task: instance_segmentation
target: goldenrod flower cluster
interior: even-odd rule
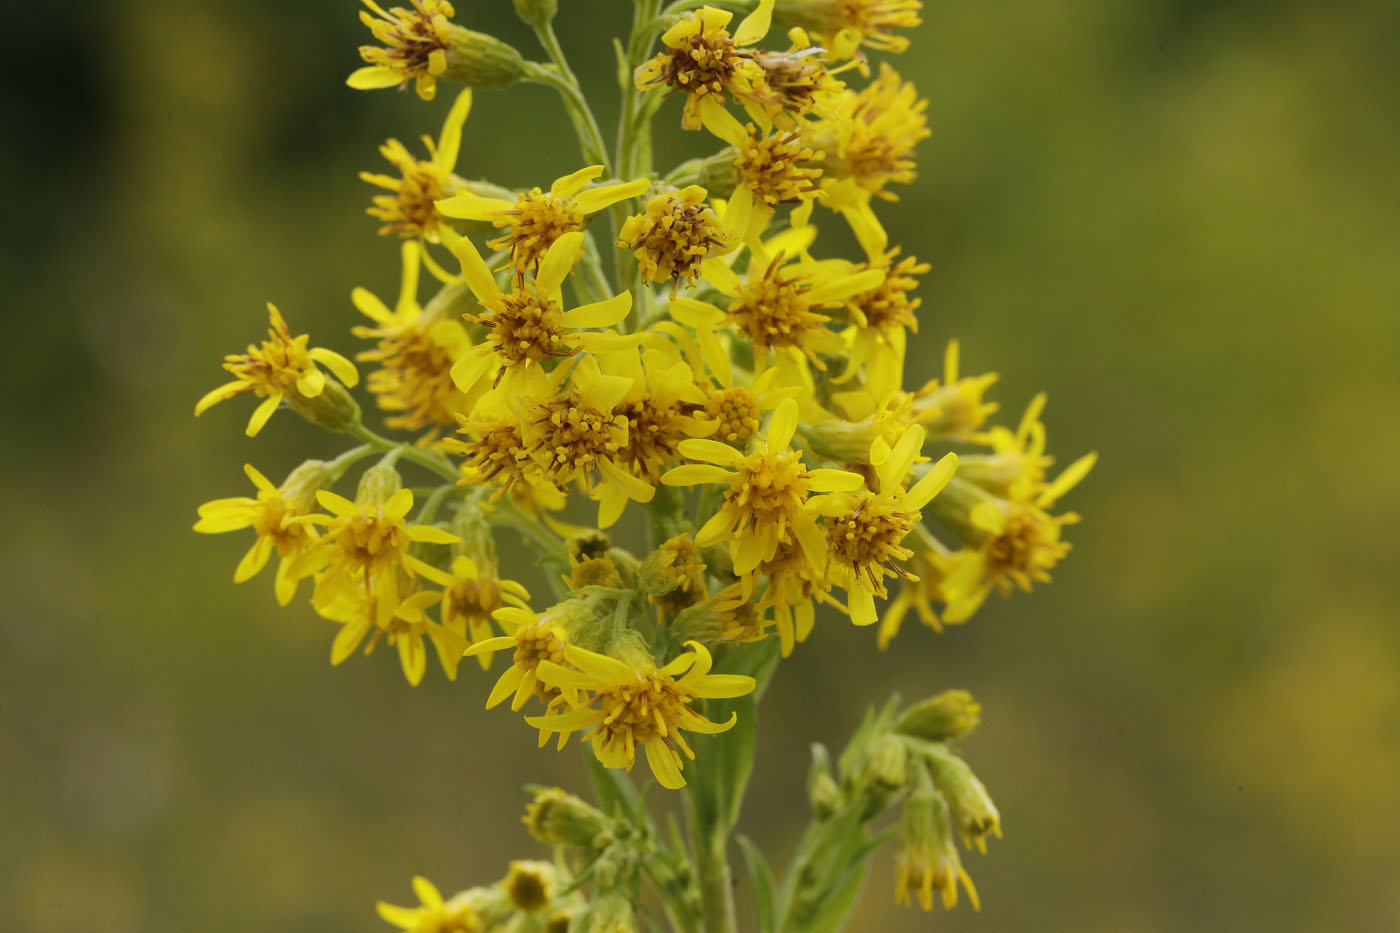
[[[450,680],[465,656],[498,671],[480,686],[488,708],[508,702],[545,744],[580,735],[601,775],[645,765],[660,786],[697,792],[694,851],[660,845],[623,777],[607,777],[617,811],[605,813],[561,791],[539,794],[527,820],[536,836],[576,853],[552,862],[515,862],[503,882],[444,898],[429,881],[414,879],[419,907],[379,906],[384,919],[406,930],[631,929],[638,877],[657,885],[673,921],[693,915],[722,932],[733,907],[714,879],[748,771],[732,764],[752,737],[755,699],[776,663],[812,635],[821,605],[890,641],[911,609],[930,628],[966,621],[988,596],[1043,583],[1069,549],[1058,501],[1090,471],[1092,454],[1053,476],[1039,395],[1014,428],[994,423],[993,374],[962,375],[957,341],[948,341],[943,375],[910,392],[903,387],[909,333],[937,331],[917,291],[933,267],[892,243],[874,208],[916,178],[915,146],[928,134],[924,99],[886,62],[872,75],[866,51],[902,52],[921,5],[915,0],[757,0],[737,23],[730,8],[683,3],[663,17],[654,0],[637,0],[617,146],[610,152],[552,30],[553,2],[516,0],[550,60],[534,63],[501,41],[457,24],[451,3],[423,0],[387,10],[365,0],[373,40],[349,84],[363,90],[413,84],[428,99],[442,82],[465,83],[423,159],[392,138],[379,150],[398,174],[362,174],[377,190],[367,211],[400,246],[401,287],[392,305],[360,286],[349,293],[367,393],[395,438],[371,430],[350,392],[360,375],[349,359],[293,333],[272,305],[269,339],[225,360],[234,379],[202,397],[195,413],[246,392],[261,399],[246,428],[250,437],[283,405],[355,444],[332,459],[307,461],[279,485],[247,465],[256,494],[201,505],[197,532],[254,531],[234,580],[249,580],[277,553],[275,597],[287,605],[305,580],[313,611],[332,622],[331,663],[387,642],[412,685],[425,677],[429,644]],[[977,900],[951,841],[953,827],[977,847],[1001,825],[986,792],[946,744],[975,726],[979,709],[962,693],[868,725],[841,763],[847,774],[811,786],[818,829],[846,809],[858,815],[823,845],[863,847],[867,822],[905,796],[898,858],[899,898],[953,905],[959,883]],[[585,156],[577,171],[518,192],[456,175],[474,88],[502,88],[523,80],[558,89]],[[715,155],[662,171],[651,165],[650,124],[659,117],[711,139]],[[499,566],[495,535],[520,534],[534,547],[552,596],[540,600]],[[834,257],[821,247],[822,207],[849,226],[864,255]],[[663,98],[683,97],[673,117]],[[772,48],[777,24],[792,27]]]

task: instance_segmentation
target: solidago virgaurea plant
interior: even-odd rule
[[[379,149],[391,170],[365,174],[380,235],[398,243],[402,287],[392,299],[354,288],[349,332],[363,342],[353,359],[312,344],[271,304],[268,337],[223,362],[233,379],[204,395],[194,413],[248,393],[259,399],[246,428],[251,437],[282,407],[348,442],[329,459],[309,459],[279,483],[247,464],[252,491],[200,505],[196,532],[253,531],[234,582],[256,577],[276,553],[275,599],[285,606],[300,592],[337,629],[329,639],[332,664],[387,644],[411,685],[426,677],[431,652],[451,681],[462,668],[487,707],[505,707],[561,750],[577,734],[592,767],[595,802],[557,788],[534,787],[524,820],[549,857],[511,862],[502,880],[445,896],[432,881],[415,877],[411,906],[378,905],[385,922],[415,932],[521,931],[736,930],[734,832],[753,758],[757,706],[776,667],[810,637],[822,604],[890,644],[910,610],[932,630],[967,620],[990,594],[1033,589],[1068,552],[1060,501],[1092,468],[1092,453],[1053,474],[1039,395],[1012,428],[992,422],[994,373],[963,375],[957,341],[948,340],[942,375],[905,389],[907,335],[921,326],[919,282],[931,267],[889,240],[876,208],[915,179],[915,145],[928,134],[925,103],[892,66],[871,56],[904,51],[921,10],[918,0],[636,1],[632,33],[619,39],[621,114],[614,145],[607,142],[554,34],[555,0],[514,0],[517,14],[537,32],[547,63],[473,29],[443,0],[386,8],[367,0],[360,16],[372,34],[350,87],[457,91],[441,133],[417,150],[391,139]],[[899,902],[978,902],[964,857],[1001,833],[999,810],[956,746],[980,722],[981,706],[957,689],[906,706],[894,697],[872,712],[837,757],[818,745],[805,780],[812,822],[782,872],[741,836],[747,926],[791,933],[842,929],[874,852],[893,842]],[[503,91],[522,81],[554,87],[580,141],[578,170],[520,191],[473,179],[461,143],[475,91]],[[497,558],[496,535],[523,535],[547,572],[550,593],[529,592]],[[655,126],[708,139],[714,154],[665,168],[652,165]],[[861,255],[830,256],[818,233],[832,224],[850,226]],[[661,786],[645,805],[630,771]],[[651,810],[684,811],[663,833]],[[366,426],[366,408],[380,409],[385,435]]]

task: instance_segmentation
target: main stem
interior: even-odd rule
[[[733,894],[732,876],[727,857],[728,835],[720,821],[716,820],[712,826],[702,814],[702,808],[696,806],[695,794],[687,786],[687,813],[691,831],[701,902],[702,927],[705,933],[737,933],[737,920]]]

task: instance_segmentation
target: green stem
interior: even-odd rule
[[[377,434],[361,424],[356,424],[349,429],[347,433],[369,446],[372,450],[396,452],[397,456],[413,462],[454,482],[459,478],[459,473],[446,456],[438,452],[425,449],[412,444],[396,442]]]
[[[718,814],[698,805],[697,796],[693,785],[687,784],[687,815],[692,837],[701,903],[702,926],[705,933],[736,933],[737,921],[733,895],[732,876],[727,857],[728,835]]]
[[[657,32],[656,21],[661,0],[638,0],[635,8],[633,26],[620,75],[620,89],[622,100],[617,139],[618,177],[625,181],[651,173],[650,117],[648,109],[641,105],[645,96],[632,86],[632,74],[648,55]],[[639,264],[630,261],[626,247],[614,244],[614,265],[617,281],[632,290],[635,299],[624,326],[625,331],[635,332],[640,322],[650,309],[651,292],[644,291]],[[614,229],[619,230],[627,214],[626,202],[614,205],[610,213]],[[630,263],[630,274],[623,275]]]
[[[326,463],[326,468],[330,476],[331,483],[338,481],[353,464],[367,456],[375,450],[370,444],[364,444],[358,447],[348,450]]]
[[[576,76],[570,68],[550,22],[535,28],[536,35],[552,61],[554,68],[539,66],[527,72],[529,78],[555,88],[559,93],[576,131],[585,159],[591,163],[603,165],[606,173],[610,174],[611,164],[599,125],[582,91]]]

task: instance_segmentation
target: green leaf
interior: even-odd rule
[[[759,933],[774,933],[776,921],[775,883],[770,869],[762,853],[748,837],[742,835],[737,837],[738,844],[743,852],[753,890],[753,896]]]

